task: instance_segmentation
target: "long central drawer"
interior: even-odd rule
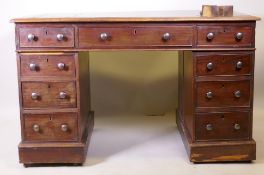
[[[79,48],[104,48],[116,46],[122,47],[129,46],[180,46],[191,47],[193,39],[193,26],[149,26],[121,27],[110,25],[113,27],[104,26],[86,27],[88,26],[79,27],[79,38],[78,36],[79,44]]]

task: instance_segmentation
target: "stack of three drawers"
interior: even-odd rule
[[[27,31],[26,35],[23,35],[23,30],[20,31],[21,38],[27,38],[23,46],[33,49],[32,51],[20,52],[17,55],[18,71],[20,95],[22,141],[19,146],[19,153],[20,161],[26,165],[34,163],[83,163],[85,160],[87,149],[93,126],[93,115],[90,111],[89,78],[89,59],[81,56],[81,54],[71,52],[67,53],[60,52],[58,47],[68,47],[69,43],[73,41],[74,34],[66,31],[62,28],[52,28],[52,32],[57,31],[61,33],[55,35],[46,31],[46,36],[38,35],[35,28],[32,28],[31,31]],[[38,47],[46,47],[46,45],[54,48],[59,51],[52,52],[47,51],[43,52],[38,52]],[[50,39],[53,35],[55,39],[51,43]],[[44,28],[36,28],[40,31],[45,31]],[[36,47],[31,44],[41,44]],[[23,41],[20,40],[20,46]]]

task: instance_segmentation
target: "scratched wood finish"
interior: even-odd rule
[[[58,113],[54,114],[34,114],[36,115],[28,114],[24,114],[23,119],[24,117],[24,141],[38,141],[42,142],[51,141],[77,141],[78,137],[77,120],[77,114],[75,113]],[[33,128],[34,125],[38,125],[40,129],[38,132],[34,131]],[[67,131],[62,131],[61,126],[63,125],[67,125]]]
[[[33,147],[26,147],[24,143],[23,145],[19,145],[19,151],[20,163],[24,163],[25,167],[29,167],[33,164],[42,164],[40,165],[47,164],[54,164],[61,163],[70,164],[68,163],[74,164],[78,164],[85,161],[85,155],[86,157],[83,147],[83,145],[74,145],[71,147],[61,147],[57,143],[57,145],[52,147],[48,146],[44,147],[38,147],[34,145],[31,146]]]
[[[74,54],[54,55],[48,55],[43,54],[41,55],[22,55],[20,56],[21,64],[21,69],[20,67],[22,77],[70,77],[74,78],[75,76],[75,59]],[[30,70],[29,64],[35,64],[36,66],[36,70]],[[64,68],[62,70],[58,68],[58,67],[59,62],[64,64]]]
[[[189,158],[191,162],[200,162],[204,163],[205,162],[232,162],[236,161],[249,162],[256,159],[256,143],[253,139],[249,141],[245,141],[221,142],[214,142],[207,144],[200,144],[192,145],[190,150],[191,154],[190,154]]]
[[[68,108],[72,107],[72,108],[76,107],[77,103],[76,94],[76,88],[75,81],[69,82],[44,82],[38,81],[40,82],[23,82],[22,85],[22,95],[23,101],[22,101],[24,109],[25,108],[64,108],[68,107]],[[36,99],[32,99],[31,94],[36,92],[40,96]],[[66,93],[66,97],[61,99],[59,95],[61,91],[62,92]]]
[[[208,22],[237,21],[241,22],[246,21],[257,21],[261,18],[237,12],[236,11],[232,17],[215,17],[205,18],[200,15],[200,10],[181,10],[179,11],[144,11],[120,12],[96,13],[62,14],[49,14],[43,15],[12,19],[11,22],[18,23],[39,23],[44,22],[49,23],[72,22],[94,22],[98,23],[109,22],[139,22],[143,23],[154,22],[169,22],[167,23],[174,22]]]
[[[193,162],[198,163],[203,162],[201,163],[210,162],[223,162],[246,161],[251,161],[256,159],[256,142],[252,139],[247,141],[247,140],[222,141],[200,141],[194,142],[190,135],[187,129],[184,125],[185,125],[183,121],[181,121],[181,117],[177,117],[181,114],[177,110],[177,115],[176,122],[182,138],[184,144],[190,161]]]

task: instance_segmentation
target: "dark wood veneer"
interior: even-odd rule
[[[16,42],[18,77],[20,109],[21,132],[22,140],[19,146],[19,161],[27,165],[42,163],[84,163],[94,124],[94,115],[91,109],[90,95],[89,58],[83,51],[99,50],[179,50],[179,91],[177,115],[176,120],[191,162],[247,161],[256,159],[256,144],[252,137],[252,124],[254,73],[255,29],[256,20],[260,18],[249,16],[238,16],[218,18],[194,17],[126,18],[36,18],[14,19],[16,26]],[[31,99],[32,92],[39,92],[39,98]],[[62,100],[58,94],[63,91],[68,95]],[[36,64],[36,70],[30,70],[29,64]],[[68,126],[67,131],[63,131],[61,127],[64,123]],[[210,99],[205,96],[210,91],[214,93]],[[63,63],[65,67],[58,70],[58,63]],[[240,90],[240,97],[235,97],[234,92]],[[237,33],[242,33],[243,37],[236,40]],[[41,128],[37,132],[33,129],[36,124]],[[214,34],[211,40],[206,36],[210,33]],[[242,67],[237,68],[237,62],[242,62]],[[207,63],[212,63],[212,69],[208,69]],[[58,39],[58,34],[63,35],[63,40]],[[101,38],[102,33],[106,38]],[[29,39],[33,35],[33,41]],[[213,127],[207,127],[208,123]]]
[[[251,97],[250,95],[251,83],[248,79],[243,81],[209,81],[197,82],[196,86],[197,90],[197,92],[196,103],[197,107],[237,107],[241,106],[250,107]],[[213,93],[213,97],[211,98],[207,98],[206,93],[209,93],[207,92],[211,92]],[[237,98],[234,94],[236,91],[240,91],[241,96]]]
[[[204,52],[200,52],[202,53],[196,54],[195,60],[196,58],[196,75],[199,76],[204,76],[217,75],[221,76],[226,75],[250,75],[254,72],[252,68],[254,63],[254,57],[252,53],[253,52],[228,52],[230,53],[225,52],[215,53],[217,52],[210,53]],[[210,71],[207,67],[208,62],[213,64],[213,67]],[[242,67],[238,69],[236,65],[239,61],[242,62]]]
[[[24,141],[37,141],[41,142],[54,141],[77,141],[78,136],[77,113],[54,113],[50,114],[39,114],[35,115],[29,114],[24,114],[23,119],[24,117]],[[33,130],[33,125],[34,125],[38,124],[40,128],[38,132],[37,132]],[[67,131],[62,131],[61,129],[61,125],[67,125]]]
[[[95,27],[79,27],[79,34],[78,38],[79,42],[79,48],[109,48],[117,46],[121,47],[142,46],[148,47],[155,46],[180,46],[191,47],[193,38],[193,26],[165,26],[161,25],[153,26],[142,26],[134,25],[127,27],[121,27],[117,24],[116,26],[110,25],[106,27],[101,27],[98,25]],[[100,40],[100,34],[105,32],[108,36],[106,40]],[[168,40],[164,40],[162,36],[166,33],[170,33],[170,36]]]
[[[39,82],[33,81],[35,82],[22,82],[21,92],[22,94],[22,103],[24,108],[53,108],[51,107],[58,108],[67,108],[65,107],[72,108],[77,107],[76,90],[76,88],[75,81],[67,82],[51,82],[37,81]],[[38,93],[39,95],[36,99],[32,99],[31,95],[33,94],[31,93]],[[62,92],[66,93],[66,97],[64,98],[60,98],[59,93]]]
[[[251,117],[250,112],[222,112],[220,113],[199,113],[196,115],[195,132],[195,137],[197,141],[206,141],[210,140],[214,141],[219,140],[239,140],[244,139],[249,140],[250,136],[251,124]],[[207,124],[211,124],[213,128],[213,130],[207,130],[206,127]],[[240,129],[236,129],[234,128],[235,124],[239,125]]]
[[[250,25],[240,26],[229,24],[219,25],[217,24],[213,26],[197,26],[197,47],[247,47],[251,47],[255,45],[253,43],[254,27]],[[236,40],[235,35],[239,32],[243,33],[243,36],[241,40]],[[214,34],[214,36],[212,40],[208,40],[207,35],[210,32]]]
[[[22,77],[61,77],[65,76],[66,77],[70,77],[74,78],[75,76],[75,58],[74,54],[53,55],[46,54],[38,55],[30,54],[32,55],[23,55],[23,53],[20,57],[21,65],[21,69],[20,67]],[[29,64],[36,64],[36,70],[30,70]],[[62,62],[65,66],[62,70],[58,69],[58,64]]]
[[[55,27],[51,26],[29,27],[22,27],[18,29],[19,37],[19,46],[23,48],[24,47],[50,47],[74,47],[74,28],[72,27]],[[62,41],[58,41],[57,38],[57,34],[62,34],[64,35],[64,39]],[[32,34],[36,37],[32,40],[34,41],[29,41],[27,37],[29,35],[27,34]]]

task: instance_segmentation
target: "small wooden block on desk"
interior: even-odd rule
[[[208,5],[203,5],[202,7],[201,16],[204,17],[229,17],[233,16],[233,6],[224,6]]]

